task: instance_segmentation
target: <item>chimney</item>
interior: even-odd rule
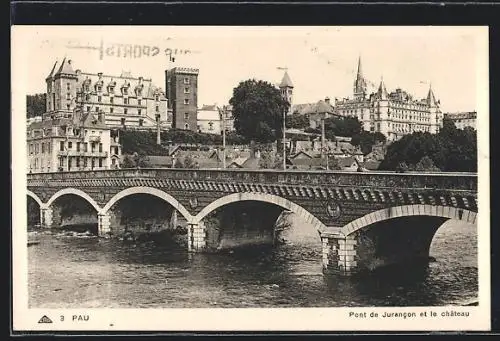
[[[325,101],[327,104],[330,104],[330,99],[331,98],[327,97],[326,96]]]
[[[101,79],[103,75],[103,74],[104,73],[100,72],[96,75],[98,75],[99,79]]]
[[[70,66],[72,62],[71,60],[70,60],[67,61]]]

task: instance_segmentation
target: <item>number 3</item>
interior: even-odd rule
[[[64,317],[62,314],[60,317],[60,321],[64,321]]]

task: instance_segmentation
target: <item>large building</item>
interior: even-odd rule
[[[214,134],[222,134],[223,129],[224,125],[226,132],[234,131],[234,118],[232,115],[232,106],[229,105],[219,106],[215,104],[213,105],[203,105],[201,109],[198,110],[197,115],[197,128],[198,132]]]
[[[41,121],[35,121],[27,126],[27,169],[28,173],[110,169],[120,167],[121,148],[117,136],[111,136],[111,130],[105,125],[105,114],[101,113],[97,114],[77,111],[72,117],[45,118]]]
[[[358,59],[357,77],[354,82],[353,93],[353,98],[335,99],[335,108],[336,114],[343,116],[356,116],[362,123],[364,130],[375,132],[380,132],[386,136],[388,140],[396,140],[407,134],[419,131],[433,133],[437,133],[442,125],[443,114],[440,109],[440,102],[436,99],[431,86],[425,99],[415,99],[408,93],[399,88],[389,94],[382,78],[377,92],[367,94],[367,83],[362,71],[361,59]]]
[[[457,129],[463,129],[467,127],[470,127],[474,129],[477,129],[476,125],[477,117],[477,113],[478,112],[475,111],[471,112],[464,112],[446,113],[444,114],[444,118],[450,119],[455,125]]]
[[[166,77],[166,91],[168,102],[168,109],[172,115],[172,128],[197,131],[198,91],[198,78],[199,70],[192,68],[177,67],[165,71]]]
[[[77,109],[83,113],[96,114],[104,114],[106,119],[105,124],[111,128],[125,128],[146,129],[156,128],[159,122],[161,129],[167,129],[167,102],[165,94],[162,89],[154,85],[151,80],[143,77],[133,77],[130,73],[124,72],[119,76],[84,72],[78,69],[74,70],[71,61],[65,58],[60,65],[56,62],[46,80],[47,88],[46,112],[43,117],[52,118],[71,118]]]

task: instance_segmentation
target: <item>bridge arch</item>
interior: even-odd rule
[[[318,231],[322,231],[326,229],[326,226],[317,218],[308,211],[299,205],[287,199],[274,195],[262,193],[248,192],[244,192],[240,193],[235,193],[220,198],[214,201],[201,210],[193,219],[193,223],[197,224],[210,213],[216,209],[225,205],[242,201],[255,201],[264,202],[276,205],[293,212],[304,218],[304,219],[312,224]]]
[[[29,190],[27,190],[27,195],[36,201],[41,208],[42,206],[43,208],[44,204],[40,198],[33,192]]]
[[[391,219],[415,216],[421,216],[438,217],[462,221],[473,224],[477,221],[477,213],[466,209],[446,206],[424,205],[419,204],[417,205],[406,205],[387,208],[370,213],[347,224],[340,231],[343,235],[347,236],[369,225],[379,222]]]
[[[172,196],[165,192],[161,190],[155,188],[149,187],[132,187],[121,191],[112,197],[101,210],[101,214],[106,214],[111,207],[117,202],[121,199],[128,196],[136,194],[147,194],[155,196],[162,199],[171,205],[182,214],[185,219],[189,222],[193,219],[192,215],[189,212],[179,201]]]
[[[84,199],[94,207],[97,212],[99,212],[102,210],[95,200],[86,193],[83,191],[78,189],[72,188],[65,188],[55,193],[48,201],[46,205],[48,207],[50,207],[53,202],[58,198],[64,195],[71,194],[77,195],[78,196]]]

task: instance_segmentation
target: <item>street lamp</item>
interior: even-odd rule
[[[286,170],[286,132],[285,133],[286,127],[286,107],[283,111],[283,170]]]
[[[226,124],[225,122],[226,108],[224,105],[221,109],[221,107],[217,107],[220,115],[221,115],[222,124],[223,144],[222,150],[223,154],[222,157],[223,169],[227,168],[226,167]]]

